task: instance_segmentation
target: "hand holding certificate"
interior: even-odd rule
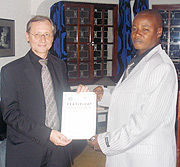
[[[78,93],[74,92],[64,92],[63,95],[63,101],[62,116],[62,120],[61,133],[63,133],[67,138],[72,139],[88,139],[93,136],[95,135],[96,127],[96,94],[93,92],[82,92]]]

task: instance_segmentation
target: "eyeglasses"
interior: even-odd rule
[[[43,36],[46,38],[44,39],[48,39],[53,36],[52,35],[52,34],[47,33],[43,34],[39,33],[34,34],[30,32],[29,33],[34,36],[35,39],[39,39]]]

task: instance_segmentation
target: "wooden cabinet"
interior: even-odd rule
[[[117,11],[118,7],[117,5],[101,4],[82,3],[64,2],[65,12],[66,36],[67,57],[68,79],[70,84],[86,83],[89,84],[93,83],[103,76],[107,76],[115,80],[117,75],[117,37],[118,15]]]
[[[152,7],[153,9],[157,9],[161,14],[163,18],[164,27],[163,30],[163,34],[161,39],[161,43],[164,50],[165,49],[168,55],[169,55],[173,62],[176,68],[179,80],[180,80],[180,5],[178,4],[176,5],[153,5]]]

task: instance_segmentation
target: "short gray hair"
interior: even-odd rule
[[[26,32],[29,33],[33,22],[38,22],[38,21],[42,22],[47,20],[48,21],[51,23],[52,27],[53,36],[54,36],[56,32],[56,28],[52,21],[49,17],[45,16],[37,15],[33,17],[28,21],[26,28]]]

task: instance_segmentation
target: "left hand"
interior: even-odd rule
[[[51,130],[50,137],[51,138],[49,138],[51,142],[55,144],[57,146],[65,146],[72,142],[72,139],[69,139],[61,133],[59,131],[55,130]]]
[[[92,137],[88,140],[87,141],[88,144],[96,151],[101,151],[101,149],[98,143],[97,139],[98,135],[96,135]]]
[[[89,88],[87,87],[89,86],[82,85],[80,84],[77,88],[77,92],[76,90],[77,93],[84,92],[90,92]]]

